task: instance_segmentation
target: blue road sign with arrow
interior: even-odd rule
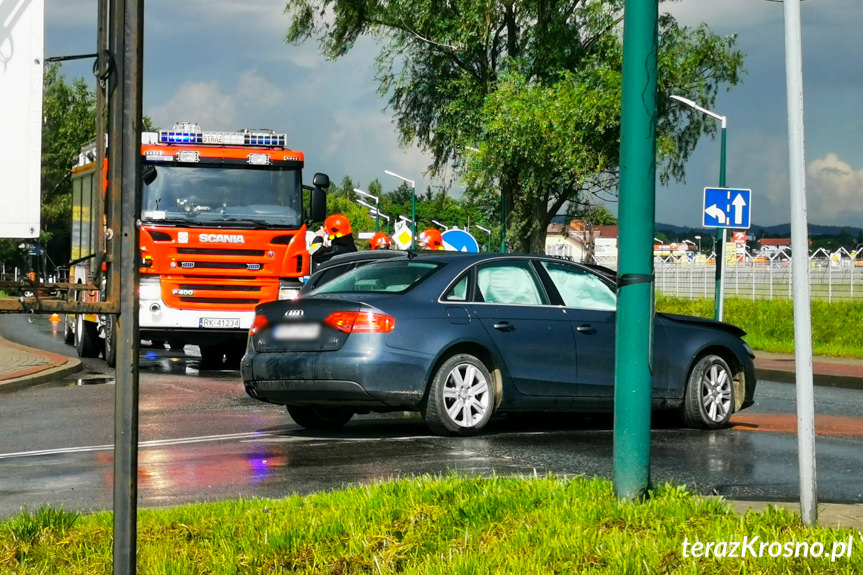
[[[750,224],[751,189],[713,188],[704,188],[703,226],[709,228],[737,228],[748,229]]]
[[[446,250],[475,253],[479,253],[479,244],[471,234],[466,231],[455,228],[452,228],[442,233],[442,237]]]

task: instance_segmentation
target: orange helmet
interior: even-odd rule
[[[418,238],[418,244],[422,249],[433,250],[443,250],[444,248],[442,236],[441,232],[437,229],[433,228],[429,228],[421,233]]]
[[[393,245],[393,241],[386,233],[382,232],[376,232],[370,240],[370,246],[372,250],[383,249],[392,249]]]
[[[348,219],[341,214],[334,214],[328,217],[327,217],[324,223],[324,227],[330,238],[332,239],[344,236],[352,233],[351,225]]]

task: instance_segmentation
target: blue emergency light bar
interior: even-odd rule
[[[198,144],[202,143],[203,139],[202,133],[181,132],[161,130],[159,132],[159,143],[170,143],[174,144],[178,143],[189,144]]]
[[[287,134],[278,134],[271,130],[251,131],[247,130],[232,132],[210,131],[201,131],[199,126],[193,123],[183,122],[175,125],[172,130],[160,130],[158,134],[158,143],[175,144],[197,144],[254,146],[269,147],[286,147],[287,141]]]

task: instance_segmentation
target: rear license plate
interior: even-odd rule
[[[273,340],[312,340],[316,339],[320,336],[321,328],[321,324],[309,323],[302,324],[280,324],[275,326],[272,333]]]
[[[230,328],[240,328],[240,322],[239,318],[200,318],[200,328],[219,328],[223,329]]]

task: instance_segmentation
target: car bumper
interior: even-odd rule
[[[241,361],[241,373],[246,392],[254,398],[274,403],[296,405],[325,405],[351,407],[362,409],[417,409],[424,398],[427,376],[432,358],[391,349],[371,355],[366,349],[350,354],[343,349],[333,353],[317,352],[260,353],[250,349]]]

